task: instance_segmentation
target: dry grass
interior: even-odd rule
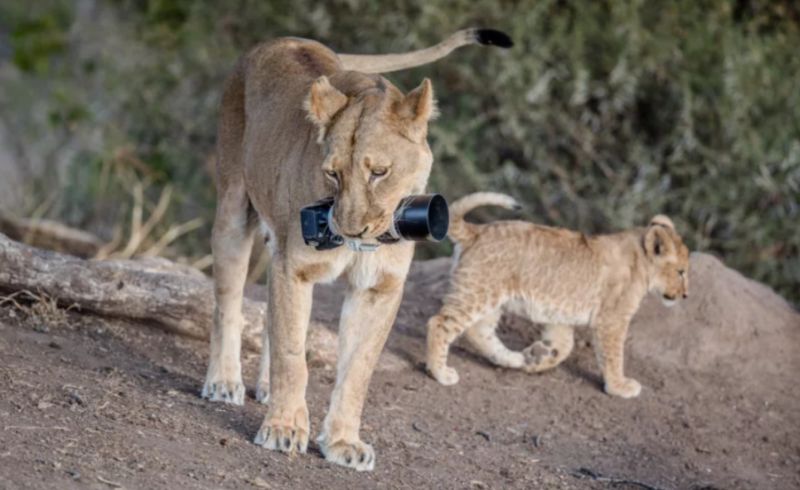
[[[30,324],[34,330],[46,332],[51,327],[63,327],[68,325],[68,312],[79,307],[74,304],[66,306],[60,305],[56,299],[45,293],[26,290],[21,290],[4,296],[0,296],[0,307],[10,305],[14,311],[22,314],[26,322]]]

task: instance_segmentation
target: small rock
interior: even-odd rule
[[[39,402],[37,406],[38,409],[43,410],[47,409],[53,406],[53,403],[46,401],[43,400]]]
[[[84,400],[78,393],[74,391],[70,391],[68,394],[69,404],[85,405],[85,401]]]
[[[484,438],[487,442],[491,442],[491,438],[489,434],[483,431],[476,431],[475,434],[480,436]]]
[[[255,477],[245,481],[249,483],[254,486],[260,488],[271,488],[271,487],[268,482],[267,482],[262,478],[258,476]]]

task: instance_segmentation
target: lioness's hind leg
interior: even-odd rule
[[[539,372],[553,368],[566,359],[571,352],[574,346],[574,327],[566,325],[557,325],[551,324],[544,327],[542,339],[535,342],[522,351],[525,358],[525,370],[528,372]]]
[[[501,316],[501,311],[497,310],[490,313],[479,320],[472,326],[466,330],[464,334],[468,341],[485,357],[496,365],[509,368],[522,368],[525,364],[525,358],[522,353],[512,351],[506,347],[497,335],[497,325]]]
[[[242,381],[240,355],[243,324],[242,307],[243,291],[246,279],[250,252],[254,235],[254,227],[248,218],[249,202],[242,186],[231,186],[224,190],[219,199],[212,237],[213,264],[216,305],[212,330],[210,336],[210,359],[205,382],[202,391],[202,397],[214,401],[221,401],[240,405],[244,403],[245,388]]]

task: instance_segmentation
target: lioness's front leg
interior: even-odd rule
[[[323,424],[323,429],[318,438],[321,450],[327,460],[360,471],[371,471],[374,467],[375,456],[372,446],[361,441],[359,435],[361,416],[370,378],[395,318],[401,300],[405,271],[401,274],[386,272],[380,273],[376,283],[371,288],[360,288],[352,284],[345,299],[340,323],[337,374],[337,382],[332,395],[330,408]]]
[[[306,336],[311,308],[313,284],[292,270],[286,258],[275,256],[270,266],[268,317],[270,360],[270,406],[264,421],[255,439],[255,443],[270,449],[286,452],[297,450],[305,452],[308,444],[309,428],[309,417],[305,397],[308,375],[305,352]]]

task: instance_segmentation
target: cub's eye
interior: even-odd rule
[[[685,270],[682,269],[677,271],[679,275],[679,276],[683,277],[685,273]]]
[[[388,169],[384,167],[380,167],[382,168],[375,168],[371,169],[371,176],[376,177],[384,176],[388,173]]]

